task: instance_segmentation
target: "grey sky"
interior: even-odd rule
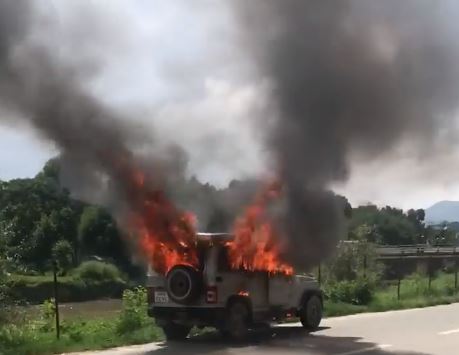
[[[250,118],[269,109],[266,92],[267,83],[249,75],[247,59],[231,39],[235,30],[228,11],[221,1],[95,0],[85,2],[76,0],[58,1],[44,1],[43,11],[49,16],[58,16],[59,27],[50,35],[59,55],[69,57],[79,63],[92,60],[79,56],[79,48],[85,45],[85,53],[90,53],[98,59],[100,67],[94,68],[88,65],[88,84],[97,95],[110,105],[122,110],[134,111],[142,124],[184,147],[188,153],[190,174],[196,174],[201,180],[223,185],[233,178],[241,178],[269,171],[266,157],[261,147],[262,132],[252,125]],[[402,154],[392,154],[372,163],[353,163],[350,182],[336,188],[354,203],[374,202],[378,204],[391,204],[403,207],[426,207],[439,199],[459,199],[459,186],[454,172],[449,167],[457,163],[456,151],[440,152],[436,164],[425,164],[422,159],[408,159]],[[57,153],[52,144],[43,141],[27,127],[0,127],[0,179],[35,176],[46,160]],[[76,38],[74,30],[78,30],[78,43],[65,41],[69,37]],[[98,36],[92,38],[88,29],[98,28]],[[98,73],[93,80],[92,71]]]

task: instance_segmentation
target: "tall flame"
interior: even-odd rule
[[[233,269],[243,269],[251,271],[267,271],[271,273],[281,273],[289,275],[293,273],[293,268],[286,263],[282,262],[280,258],[279,241],[279,237],[267,213],[267,209],[272,201],[278,198],[281,192],[281,185],[275,182],[268,185],[258,193],[251,205],[247,207],[242,216],[237,219],[234,226],[234,241],[228,243],[230,264]]]
[[[163,191],[147,186],[145,176],[141,171],[133,170],[130,179],[129,200],[132,210],[128,219],[128,226],[138,237],[138,246],[141,252],[157,273],[166,274],[174,265],[184,264],[197,267],[198,263],[196,244],[195,217],[190,213],[181,211],[168,199]]]
[[[166,274],[174,265],[183,264],[198,268],[197,245],[197,236],[195,228],[195,218],[191,213],[181,211],[168,199],[163,191],[150,182],[142,171],[132,166],[127,159],[118,159],[117,170],[122,176],[124,191],[128,200],[129,208],[127,223],[129,230],[136,235],[135,239],[141,253],[157,273]],[[293,274],[293,268],[280,260],[279,237],[267,213],[267,209],[272,201],[278,198],[281,192],[281,185],[277,183],[271,183],[259,192],[251,205],[247,207],[242,216],[237,219],[234,225],[234,240],[228,244],[229,257],[231,268],[235,270],[243,269],[251,271],[266,271],[273,273]]]

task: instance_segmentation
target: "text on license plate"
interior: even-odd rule
[[[165,303],[169,302],[169,298],[168,295],[166,291],[155,291],[154,298],[155,303]]]

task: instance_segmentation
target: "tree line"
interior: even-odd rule
[[[92,255],[110,260],[125,270],[131,268],[130,258],[123,243],[121,234],[109,212],[102,207],[88,204],[71,197],[70,192],[61,186],[59,179],[59,159],[52,159],[46,163],[41,172],[33,178],[0,181],[0,262],[8,261],[9,267],[19,272],[41,272],[51,269],[51,259],[57,259],[63,268],[71,268]],[[395,245],[423,243],[428,242],[435,244],[439,240],[444,243],[453,242],[455,235],[454,230],[424,225],[425,213],[422,209],[405,211],[388,206],[381,208],[371,205],[352,208],[344,197],[340,197],[345,201],[345,214],[348,220],[348,239],[369,241],[373,243]],[[201,208],[202,222],[199,228],[204,231],[224,231],[228,229],[236,214],[247,203],[256,183],[233,181],[225,189],[218,189],[209,184],[201,184],[195,177],[180,182],[174,189],[173,193],[181,206],[186,209]]]
[[[90,205],[81,201],[71,198],[69,191],[61,187],[59,180],[59,166],[57,160],[53,159],[47,162],[43,169],[36,177],[28,179],[16,179],[9,181],[0,181],[0,259],[7,260],[10,268],[22,272],[42,271],[51,269],[51,262],[52,258],[58,258],[62,266],[69,268],[78,264],[86,257],[93,255],[111,259],[121,266],[127,267],[129,263],[129,257],[126,253],[116,223],[105,209],[99,206]]]

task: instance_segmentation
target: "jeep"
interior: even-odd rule
[[[148,300],[148,314],[156,319],[157,324],[161,326],[168,340],[180,340],[186,338],[194,325],[200,328],[209,326],[217,328],[221,333],[234,339],[243,339],[251,328],[258,324],[269,324],[275,322],[281,322],[289,318],[298,317],[305,329],[312,330],[317,329],[322,318],[323,298],[317,281],[312,276],[276,274],[260,271],[234,270],[229,267],[227,245],[232,239],[232,235],[224,233],[198,233],[197,240],[199,267],[197,268],[186,265],[176,265],[169,270],[166,275],[160,275],[149,269],[147,282]]]

